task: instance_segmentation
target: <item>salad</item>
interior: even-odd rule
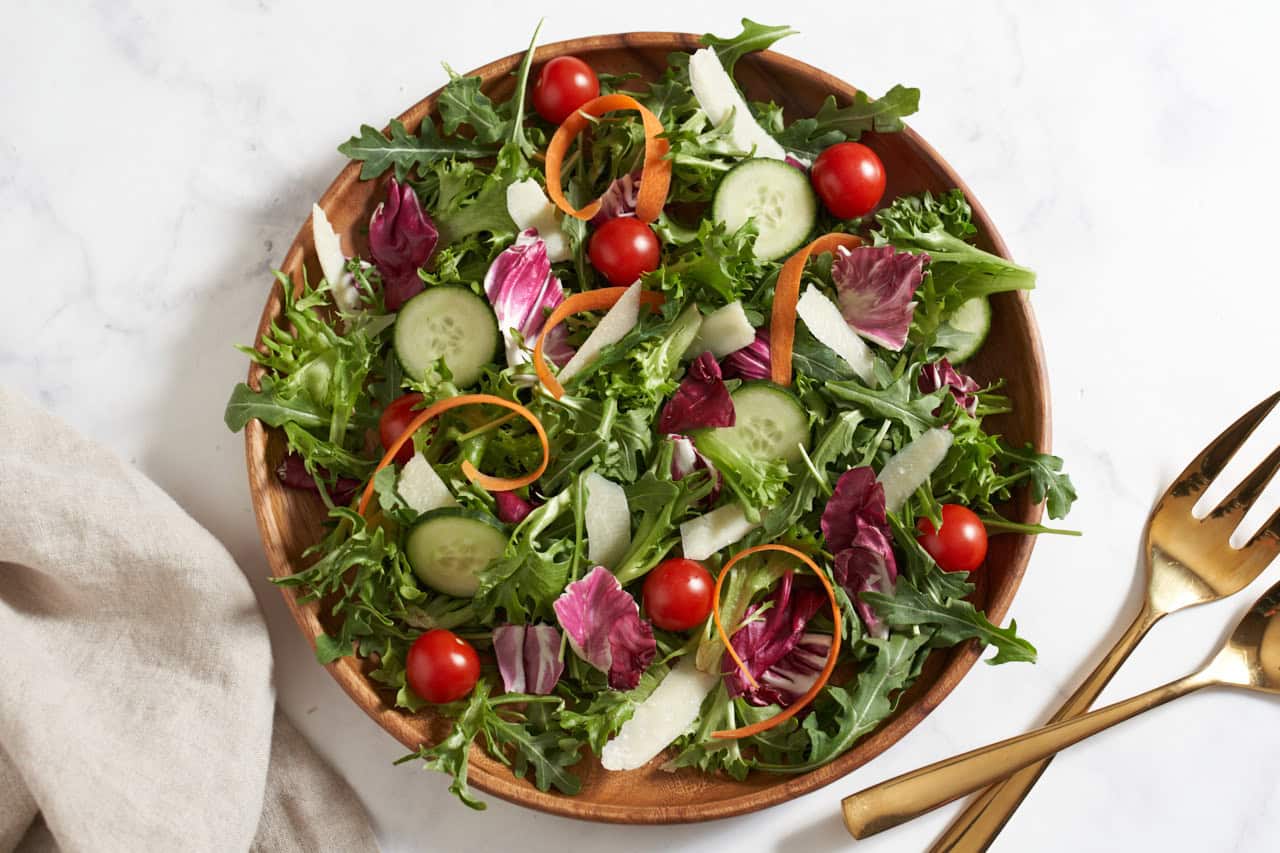
[[[998,382],[984,386],[964,372],[990,327],[989,295],[1034,287],[1033,272],[974,247],[970,207],[960,191],[889,198],[875,136],[894,133],[917,107],[918,90],[896,86],[878,100],[826,101],[813,116],[788,119],[775,103],[747,103],[733,80],[737,60],[793,32],[745,20],[737,37],[703,36],[701,50],[675,54],[654,82],[606,73],[568,55],[534,66],[531,43],[509,101],[494,104],[476,77],[451,76],[437,100],[438,116],[413,132],[394,120],[385,134],[368,125],[340,148],[386,196],[370,217],[363,257],[344,246],[317,205],[311,222],[321,280],[279,278],[284,316],[246,354],[262,368],[259,386],[237,385],[225,411],[232,431],[255,419],[282,431],[289,450],[276,472],[285,487],[313,492],[328,512],[327,535],[309,551],[310,567],[278,582],[321,604],[338,628],[315,641],[321,663],[357,654],[396,706],[415,713],[428,706],[453,721],[449,736],[406,757],[451,775],[458,798],[482,808],[467,786],[468,753],[474,742],[542,789],[574,794],[581,786],[571,767],[592,754],[609,770],[637,769],[653,760],[741,779],[751,770],[799,774],[836,759],[889,715],[932,651],[975,639],[996,649],[991,662],[1034,661],[1035,649],[1010,626],[996,627],[969,600],[992,534],[1048,531],[1002,518],[999,508],[1023,487],[1058,519],[1076,497],[1060,460],[984,431],[984,417],[1011,410]]]

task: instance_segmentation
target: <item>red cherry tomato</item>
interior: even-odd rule
[[[843,220],[865,215],[874,209],[883,195],[886,183],[884,166],[874,151],[862,144],[853,142],[842,142],[825,149],[813,164],[811,171],[811,181],[815,190],[831,213]]]
[[[712,608],[715,581],[701,563],[683,558],[674,558],[661,562],[647,577],[643,587],[643,601],[648,617],[660,628],[672,631],[685,631],[704,623]]]
[[[406,659],[406,679],[410,688],[425,701],[438,704],[458,700],[470,693],[478,681],[481,666],[477,654],[471,645],[450,631],[443,629],[433,629],[419,636],[411,646]]]
[[[391,402],[382,413],[379,424],[380,441],[384,449],[389,450],[393,443],[401,435],[418,413],[415,409],[424,399],[422,394],[414,392],[405,394]],[[394,461],[399,464],[405,464],[414,454],[414,447],[411,439],[404,444],[396,454]]]
[[[949,572],[972,571],[980,566],[986,557],[988,546],[987,532],[980,518],[966,507],[954,503],[942,506],[942,528],[936,531],[931,521],[924,517],[917,521],[918,541],[943,570]]]
[[[588,253],[593,267],[615,286],[630,286],[644,273],[656,269],[660,262],[660,245],[657,237],[648,225],[631,216],[608,220],[596,230],[590,241]]]
[[[600,94],[599,82],[595,73],[587,63],[573,56],[561,56],[553,59],[543,65],[535,81],[532,98],[535,109],[547,121],[558,125],[585,103]]]

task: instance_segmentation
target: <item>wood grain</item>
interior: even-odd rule
[[[939,705],[976,661],[980,651],[973,643],[935,653],[893,716],[841,758],[810,773],[794,776],[754,773],[742,782],[685,769],[671,774],[660,769],[661,758],[638,771],[604,772],[592,756],[574,768],[583,778],[583,790],[576,798],[541,792],[476,747],[472,750],[470,780],[476,788],[509,801],[556,814],[598,821],[651,824],[700,821],[738,815],[781,803],[826,785],[871,760],[898,741]],[[1003,376],[1017,411],[988,421],[990,430],[1047,452],[1050,444],[1049,394],[1037,328],[1026,295],[1017,293],[995,296],[992,334],[984,348],[969,366],[979,381]],[[285,577],[305,567],[302,552],[321,537],[324,511],[318,497],[282,488],[273,473],[286,451],[283,435],[254,421],[246,428],[246,457],[252,497],[272,576]],[[913,131],[867,136],[862,140],[878,152],[890,177],[886,195],[962,188],[970,201],[983,247],[1008,258],[1007,248],[979,202],[943,159]],[[805,63],[768,51],[744,57],[737,65],[737,78],[751,99],[777,101],[791,119],[812,114],[829,93],[845,104],[855,95],[855,88]],[[537,50],[538,63],[566,53],[581,57],[598,70],[639,73],[646,80],[661,74],[669,51],[697,49],[697,36],[679,33],[632,33],[579,39],[546,45]],[[391,696],[377,690],[356,659],[348,657],[326,667],[355,703],[407,748],[436,741],[447,732],[447,723],[427,713],[413,715],[393,709]],[[349,164],[319,199],[348,253],[368,254],[362,229],[384,192],[383,181],[359,182],[357,164]],[[993,537],[980,599],[994,622],[1003,620],[1031,555],[1034,538],[1020,535]],[[320,277],[307,220],[289,250],[281,269],[295,277],[305,268],[313,281]],[[510,94],[519,53],[470,72],[485,79],[485,91],[497,100]],[[299,605],[294,591],[282,590],[295,619],[312,645],[328,619],[314,604]],[[1036,523],[1042,514],[1023,491],[1005,511],[1018,522]],[[435,92],[399,117],[412,130],[434,110]],[[257,339],[281,311],[281,290],[276,284],[263,311]],[[262,370],[251,368],[248,382],[257,388]],[[388,766],[387,773],[410,772]]]

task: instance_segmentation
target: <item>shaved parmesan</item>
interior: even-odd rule
[[[744,348],[754,342],[756,332],[747,317],[740,301],[736,301],[717,310],[703,318],[696,337],[685,353],[686,357],[694,358],[709,350],[718,359]]]
[[[714,125],[718,127],[728,120],[732,121],[728,136],[732,145],[741,152],[762,158],[785,160],[786,154],[781,145],[756,122],[742,96],[721,63],[715,51],[709,48],[704,48],[691,55],[689,62],[690,83],[697,102]]]
[[[632,716],[621,728],[617,736],[606,744],[601,753],[601,765],[608,770],[632,770],[642,767],[661,753],[663,749],[687,730],[697,719],[703,700],[720,681],[719,676],[705,673],[697,669],[691,656],[686,656],[667,675],[647,698],[637,706]]]
[[[817,340],[828,347],[843,359],[864,382],[871,384],[874,380],[874,358],[869,348],[858,336],[844,318],[838,306],[813,286],[808,286],[796,305],[797,314]]]
[[[629,505],[623,487],[592,471],[584,480],[588,493],[585,511],[585,523],[588,546],[588,557],[591,563],[614,569],[630,546],[631,534]]]
[[[637,324],[639,316],[641,283],[637,281],[623,295],[605,315],[567,364],[559,372],[558,377],[561,383],[566,382],[590,363],[606,347],[619,341]]]
[[[686,558],[696,560],[707,559],[722,549],[736,543],[759,525],[748,520],[740,506],[736,503],[723,506],[705,514],[682,523],[680,529],[683,553]]]
[[[506,200],[508,213],[520,231],[532,228],[545,243],[549,260],[554,263],[570,259],[573,255],[567,236],[563,231],[556,216],[556,209],[547,198],[536,178],[529,178],[512,184],[507,187]]]
[[[448,487],[421,454],[415,454],[402,468],[396,486],[396,491],[408,506],[419,513],[424,513],[436,509],[455,506],[457,502]]]
[[[317,204],[313,204],[312,217],[312,231],[313,241],[324,278],[333,286],[337,286],[341,281],[346,263],[346,258],[341,247],[340,240],[330,223],[323,209]]]
[[[953,441],[950,430],[935,428],[927,431],[903,448],[887,461],[877,478],[884,490],[886,509],[896,513],[916,489],[928,482],[933,472],[944,460]]]

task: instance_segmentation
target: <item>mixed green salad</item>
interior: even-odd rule
[[[932,651],[972,640],[995,647],[992,663],[1035,660],[1035,650],[1015,629],[995,626],[970,601],[992,534],[1047,532],[1003,518],[999,508],[1021,487],[1059,519],[1076,497],[1059,459],[984,431],[985,416],[1011,411],[1000,382],[981,384],[964,371],[990,329],[992,293],[1033,288],[1034,273],[974,246],[970,207],[960,191],[884,198],[887,175],[876,150],[917,107],[919,91],[897,85],[880,99],[827,100],[812,117],[785,116],[777,104],[746,102],[733,79],[737,61],[793,32],[745,20],[737,37],[703,36],[700,51],[671,54],[665,73],[650,83],[564,56],[537,65],[530,45],[509,101],[493,103],[478,79],[453,73],[421,129],[366,127],[341,147],[384,198],[368,222],[366,251],[343,245],[318,206],[311,221],[320,280],[280,278],[283,315],[247,353],[262,369],[258,387],[237,385],[225,411],[232,431],[255,419],[282,431],[289,450],[277,472],[284,487],[312,491],[329,516],[308,568],[280,581],[333,616],[315,645],[321,663],[357,654],[400,709],[431,707],[454,722],[448,737],[409,756],[453,776],[452,790],[469,806],[482,807],[467,786],[468,753],[475,743],[544,790],[579,791],[573,765],[593,754],[607,770],[636,769],[664,754],[663,765],[743,778],[750,770],[799,774],[837,758],[889,715]]]

